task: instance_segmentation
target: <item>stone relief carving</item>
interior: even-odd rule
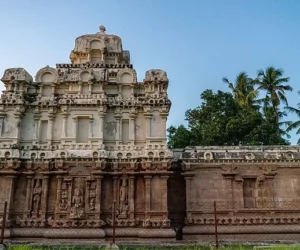
[[[31,83],[33,80],[32,76],[24,69],[22,68],[9,68],[11,69],[6,69],[2,78],[0,79],[4,82],[8,82],[13,80],[20,81],[24,81],[27,83]]]
[[[168,81],[167,75],[165,71],[157,69],[151,69],[153,70],[148,70],[146,73],[145,77],[145,81]]]
[[[41,195],[42,191],[41,180],[39,179],[37,179],[33,190],[33,200],[32,217],[35,218],[39,215],[38,214],[39,210],[41,201]]]
[[[119,214],[118,218],[127,218],[127,213],[129,208],[128,207],[128,181],[124,176],[121,182],[120,190],[119,207],[120,205]]]
[[[75,188],[73,197],[72,198],[72,205],[70,214],[70,218],[75,219],[85,218],[84,217],[84,202],[83,191],[81,188],[77,187],[78,188]]]
[[[90,181],[89,188],[89,210],[95,210],[95,206],[96,192],[96,183],[97,182],[93,181],[91,183]]]
[[[68,204],[68,200],[69,196],[68,191],[68,183],[65,181],[63,181],[62,185],[61,200],[59,206],[60,210],[63,211],[67,211],[68,207],[69,207]]]

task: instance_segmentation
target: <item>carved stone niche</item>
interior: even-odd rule
[[[118,198],[119,196],[118,203],[118,213],[117,217],[120,219],[126,219],[128,218],[129,206],[129,180],[126,176],[122,176],[119,180],[119,184],[118,187],[119,193]]]
[[[47,66],[38,71],[36,75],[36,82],[39,83],[57,83],[59,78],[58,71],[54,68]]]
[[[30,208],[31,214],[31,218],[35,219],[39,217],[40,213],[41,205],[42,187],[42,179],[34,179],[33,182],[33,186],[31,202],[31,210]]]

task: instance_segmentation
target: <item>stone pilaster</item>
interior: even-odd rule
[[[163,143],[166,143],[167,139],[167,135],[166,132],[167,130],[166,125],[168,114],[169,113],[160,113],[161,119],[161,136],[163,139]]]
[[[82,91],[82,82],[80,81],[78,82],[79,90],[80,95]]]
[[[13,208],[14,208],[13,204],[14,196],[15,183],[16,177],[15,175],[7,175],[6,178],[6,200],[8,204],[7,207],[8,219],[13,212]]]
[[[49,113],[48,118],[48,120],[49,124],[48,122],[47,136],[47,140],[48,144],[51,144],[52,142],[53,131],[53,127],[55,115],[53,113]]]
[[[118,201],[117,197],[118,185],[118,176],[113,176],[113,201]]]
[[[93,83],[92,82],[88,82],[88,90],[90,95],[92,92],[92,85]]]
[[[122,128],[121,123],[122,119],[121,121],[122,115],[120,113],[116,113],[115,115],[116,123],[116,130],[115,139],[117,146],[120,142],[121,144]]]
[[[15,121],[16,124],[14,125],[16,125],[15,130],[15,134],[13,143],[17,144],[20,139],[21,123],[22,117],[23,117],[22,113],[17,111],[17,112],[14,113]]]
[[[186,215],[188,220],[192,215],[191,213],[193,209],[192,199],[191,195],[192,189],[193,185],[192,187],[193,175],[195,174],[189,173],[183,173],[182,175],[184,176],[186,184]]]
[[[169,176],[161,176],[161,181],[162,197],[162,211],[164,215],[164,219],[167,219],[168,217],[168,192],[167,183]]]
[[[131,176],[129,176],[129,210],[130,218],[133,219],[134,219],[134,211],[135,213],[134,201],[135,197],[134,196],[134,190],[135,192],[134,188],[135,176],[133,175]]]
[[[151,210],[151,182],[152,176],[148,175],[146,175],[144,176],[145,182],[145,210],[146,216],[148,219],[149,215],[148,214]]]
[[[35,113],[34,116],[34,140],[38,141],[39,135],[39,122],[41,117],[40,113]]]
[[[103,145],[104,131],[104,119],[105,113],[103,107],[102,107],[98,109],[99,123],[98,134],[99,132],[99,146],[102,146]]]
[[[130,114],[129,127],[129,141],[131,145],[134,145],[135,139],[135,120],[137,116],[135,113],[136,112]]]
[[[244,204],[243,189],[243,179],[236,179],[233,186],[234,188],[234,195],[235,199],[234,204],[234,208],[237,209],[244,208]]]
[[[71,118],[73,119],[73,137],[75,140],[76,143],[77,133],[77,128],[78,118],[76,117]]]
[[[93,123],[94,119],[95,118],[91,117],[89,119],[89,135],[88,133],[89,138],[92,138],[93,136]]]
[[[101,191],[102,193],[101,185],[103,177],[104,176],[97,176],[95,177],[96,181],[96,199],[95,204],[96,202],[95,209],[97,213],[96,218],[96,219],[100,219],[101,211]]]
[[[144,114],[145,120],[145,128],[146,136],[145,134],[146,139],[146,143],[149,143],[149,140],[151,136],[151,120],[152,114],[150,113],[146,113]]]
[[[32,189],[32,181],[34,172],[30,173],[27,176],[26,175],[27,179],[26,196],[24,212],[23,215],[23,219],[28,218],[29,218],[31,210],[31,205]]]
[[[59,217],[58,213],[60,212],[60,208],[59,205],[61,201],[62,186],[63,176],[59,175],[57,177],[57,194],[56,198],[55,215],[55,219],[59,219]]]
[[[67,137],[67,132],[66,130],[67,126],[67,122],[68,112],[64,111],[61,113],[63,118],[62,127],[62,134],[61,132],[62,136],[61,137],[63,138]]]
[[[42,188],[41,203],[41,218],[46,219],[46,214],[47,210],[48,200],[49,181],[49,173],[44,173],[42,184]]]

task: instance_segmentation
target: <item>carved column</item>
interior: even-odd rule
[[[145,182],[145,209],[146,217],[148,216],[147,213],[149,213],[151,209],[151,182],[152,176],[148,175],[146,175],[144,176]]]
[[[152,114],[150,113],[146,113],[144,114],[145,118],[145,124],[146,136],[146,140],[150,139],[151,135],[151,131],[150,133],[151,127],[151,118]]]
[[[73,117],[72,120],[73,118],[73,136],[75,140],[76,143],[77,133],[77,124],[78,120],[77,117]]]
[[[72,179],[67,179],[69,180],[66,180],[68,191],[68,207],[71,208],[72,206]]]
[[[160,113],[161,119],[161,137],[165,139],[164,142],[165,143],[166,143],[167,137],[166,130],[167,132],[166,125],[168,114],[169,113]]]
[[[103,130],[104,118],[104,113],[102,109],[100,109],[98,110],[99,120],[99,144],[102,145],[103,143],[103,132],[104,128]]]
[[[81,94],[82,88],[82,82],[80,82],[82,81],[78,82],[79,90],[80,95]]]
[[[89,138],[92,138],[93,136],[93,122],[94,118],[92,117],[90,117],[89,120]]]
[[[20,138],[21,124],[22,114],[19,112],[15,112],[14,115],[16,121],[15,122],[16,129],[15,130],[15,134],[14,143],[18,143],[18,141]]]
[[[115,115],[116,123],[116,131],[115,138],[117,145],[120,141],[121,143],[121,121],[122,115],[118,113]]]
[[[88,87],[89,91],[88,89],[90,95],[92,92],[92,82],[88,82]]]
[[[5,111],[3,112],[1,109],[0,112],[0,138],[2,136],[4,123],[4,119],[7,115]]]
[[[163,211],[165,218],[163,219],[167,219],[168,217],[168,196],[167,191],[168,193],[167,187],[167,183],[169,176],[161,176],[161,181],[162,197],[162,213]]]
[[[51,84],[51,96],[54,97],[55,93],[55,84]]]
[[[193,207],[191,194],[192,188],[192,182],[194,174],[192,173],[182,173],[183,177],[184,176],[186,184],[186,213],[187,219],[191,218],[192,216],[191,212],[192,212]]]
[[[64,138],[67,137],[67,130],[66,132],[67,125],[67,121],[68,113],[66,112],[62,112],[63,121],[62,124],[62,136],[60,137]]]
[[[23,219],[28,218],[29,218],[30,214],[31,207],[32,185],[33,171],[31,174],[30,172],[28,176],[27,174],[27,180],[26,195],[25,206],[23,215]]]
[[[129,208],[130,218],[133,219],[134,219],[134,214],[135,210],[134,203],[134,184],[135,176],[133,175],[131,176],[129,176]]]
[[[235,179],[233,187],[234,187],[234,198],[235,196],[234,207],[235,209],[244,208],[244,204],[243,191],[243,179]]]
[[[61,201],[62,186],[63,176],[59,175],[57,177],[57,194],[56,198],[55,215],[55,219],[59,219],[59,215],[60,209],[59,205]]]
[[[118,183],[118,176],[113,176],[113,201],[118,201],[117,197]]]
[[[135,120],[137,116],[135,113],[131,113],[130,115],[129,126],[129,141],[131,145],[134,145],[135,139]]]
[[[49,173],[44,173],[42,184],[42,189],[41,206],[41,218],[45,219],[46,218],[47,204],[48,198],[49,182]]]
[[[7,175],[6,178],[6,200],[8,203],[7,207],[8,217],[9,218],[11,213],[13,212],[13,202],[14,196],[15,182],[16,176],[14,175]]]
[[[103,177],[104,176],[97,176],[95,177],[96,181],[96,199],[95,204],[96,202],[95,208],[97,213],[96,215],[96,219],[100,219],[101,211],[101,185]]]
[[[227,209],[233,209],[234,207],[235,202],[235,198],[233,190],[233,176],[229,175],[227,176],[225,176],[226,186],[226,195],[227,205]]]
[[[41,115],[39,114],[34,114],[34,139],[37,140],[38,140],[39,132],[39,122]]]
[[[52,141],[53,131],[53,126],[55,115],[50,113],[48,116],[49,125],[47,133],[47,140],[50,145]]]

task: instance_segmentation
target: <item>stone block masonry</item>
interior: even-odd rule
[[[147,70],[143,82],[138,82],[136,72],[130,62],[130,52],[122,49],[122,40],[118,36],[107,34],[104,26],[100,26],[100,31],[95,34],[79,36],[75,41],[75,46],[70,55],[71,63],[57,64],[55,68],[47,66],[37,72],[34,80],[24,68],[12,68],[5,70],[2,80],[5,86],[0,102],[0,189],[0,212],[5,201],[8,201],[8,217],[10,230],[10,238],[100,238],[111,237],[112,219],[112,203],[116,200],[116,215],[117,236],[141,238],[158,237],[166,239],[175,237],[175,232],[171,229],[168,217],[167,192],[167,182],[171,172],[172,153],[166,146],[166,122],[171,103],[167,96],[168,80],[166,72],[158,69]]]
[[[182,232],[184,240],[207,240],[214,230],[213,204],[216,200],[221,231],[232,235],[249,234],[248,240],[254,239],[253,234],[260,234],[260,239],[274,239],[275,234],[287,233],[289,228],[297,229],[300,218],[300,147],[189,147],[172,151],[167,148],[166,123],[171,105],[167,92],[169,81],[165,71],[157,69],[148,70],[143,81],[138,83],[135,69],[130,63],[130,52],[122,49],[122,40],[119,36],[107,34],[104,26],[100,26],[100,31],[95,34],[79,36],[75,41],[75,46],[70,55],[71,63],[59,63],[55,68],[47,66],[37,71],[35,79],[23,68],[6,69],[1,80],[6,85],[0,100],[0,214],[3,213],[3,204],[8,201],[8,221],[5,236],[11,240],[75,239],[98,240],[110,239],[112,235],[112,204],[116,200],[116,239],[175,241],[175,232]]]

